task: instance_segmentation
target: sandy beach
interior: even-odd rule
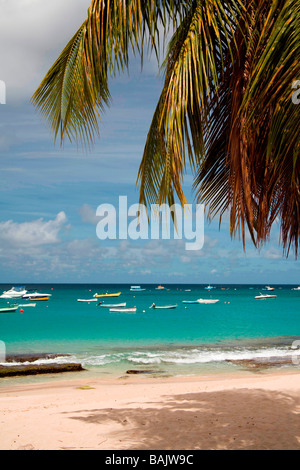
[[[8,386],[0,389],[0,417],[1,423],[0,450],[81,450],[85,449],[120,450],[256,450],[300,449],[300,372],[290,373],[255,374],[244,376],[181,377],[171,378],[131,377],[112,380],[87,379],[83,380],[64,380],[41,384]]]

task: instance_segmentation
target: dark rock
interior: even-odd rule
[[[165,371],[149,370],[128,370],[127,372],[126,370],[126,374],[155,374],[162,373]]]
[[[40,365],[30,365],[4,366],[0,366],[0,378],[16,376],[23,376],[45,374],[50,374],[68,372],[74,372],[83,371],[82,365],[77,363],[72,363],[60,364],[52,363],[54,364]]]
[[[262,369],[274,367],[280,367],[285,366],[292,365],[292,358],[290,357],[271,357],[269,358],[260,358],[240,360],[227,360],[227,362],[251,369]]]

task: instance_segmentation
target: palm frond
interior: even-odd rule
[[[128,68],[130,50],[136,51],[142,56],[144,43],[148,42],[150,48],[158,53],[157,46],[160,36],[160,24],[166,32],[170,22],[175,24],[184,12],[186,7],[182,2],[171,0],[165,0],[161,2],[150,2],[146,0],[133,0],[129,2],[122,0],[93,0],[88,11],[88,15],[86,20],[62,52],[58,59],[48,72],[41,84],[32,97],[33,104],[37,107],[49,122],[56,138],[59,136],[62,144],[66,136],[70,140],[90,145],[94,140],[95,134],[99,134],[99,119],[101,114],[111,101],[108,84],[109,77]]]
[[[234,20],[235,16],[245,14],[244,7],[240,1],[222,2],[217,0],[213,2],[209,1],[192,2],[191,7],[172,38],[165,63],[165,84],[150,128],[138,177],[140,185],[140,202],[148,204],[152,201],[165,202],[171,196],[174,200],[174,190],[182,205],[187,201],[182,190],[182,178],[189,164],[194,171],[198,168],[205,152],[204,139],[205,130],[210,120],[212,98],[218,94],[219,80],[224,70],[224,60],[227,55],[233,56],[234,42],[232,38],[235,28]]]
[[[275,220],[281,220],[281,235],[283,247],[287,254],[293,245],[297,254],[300,233],[297,220],[292,220],[292,213],[288,205],[296,215],[300,204],[299,195],[299,109],[291,101],[291,85],[294,78],[300,75],[299,62],[300,40],[298,20],[299,16],[299,2],[275,0],[267,2],[261,1],[254,2],[249,6],[248,17],[252,20],[240,25],[235,34],[235,42],[238,46],[238,56],[234,62],[229,61],[225,66],[226,72],[220,82],[219,92],[215,100],[210,130],[206,140],[206,154],[195,181],[198,199],[209,204],[209,215],[223,214],[226,210],[230,210],[231,233],[241,232],[245,246],[245,231],[247,227],[255,244],[262,244],[268,239]]]
[[[50,124],[55,137],[67,135],[70,140],[73,138],[79,140],[86,137],[92,139],[94,133],[98,131],[98,125],[97,121],[98,115],[95,105],[97,100],[93,85],[88,76],[84,70],[83,51],[84,39],[86,32],[86,25],[83,24],[68,44],[58,59],[51,68],[37,91],[35,93],[32,100],[41,113],[46,117]],[[101,104],[109,102],[109,93],[104,80],[101,86]]]

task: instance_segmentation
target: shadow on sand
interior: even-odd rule
[[[240,389],[235,391],[209,392],[169,396],[165,396],[162,403],[148,403],[140,407],[135,407],[129,403],[127,408],[117,409],[82,410],[71,414],[70,418],[98,426],[99,433],[102,426],[113,422],[115,431],[102,436],[109,441],[118,443],[118,448],[109,450],[207,450],[211,449],[246,450],[278,450],[285,449],[300,450],[300,398],[272,391]]]

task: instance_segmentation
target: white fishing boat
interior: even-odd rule
[[[131,286],[130,291],[137,292],[145,291],[147,289],[141,288],[141,286]]]
[[[148,308],[161,309],[173,309],[177,308],[178,305],[172,305],[158,306],[154,303]]]
[[[193,300],[191,301],[182,301],[182,303],[187,304],[199,304],[199,301],[197,300]]]
[[[122,303],[118,304],[98,304],[98,306],[106,308],[122,308],[126,307],[127,304],[125,303]]]
[[[43,298],[48,297],[48,298],[52,296],[52,294],[45,293],[41,293],[34,291],[29,291],[21,297],[24,299],[28,299],[31,300]]]
[[[36,303],[33,303],[29,304],[21,304],[17,305],[21,308],[26,307],[35,307],[36,305]]]
[[[98,299],[92,298],[94,299],[77,299],[77,302],[83,302],[87,303],[94,302],[98,302]]]
[[[300,291],[300,286],[299,286],[296,288],[291,289],[295,291]]]
[[[4,307],[0,307],[0,313],[11,313],[15,312],[18,308],[20,306],[16,305],[10,306],[8,305]]]
[[[27,292],[26,288],[22,286],[20,287],[13,287],[9,290],[8,291],[4,291],[0,298],[11,299],[22,298]]]
[[[274,291],[275,288],[273,287],[267,286],[264,288],[268,291]]]
[[[277,296],[277,295],[261,294],[260,292],[260,295],[255,297],[255,299],[267,299],[276,298]]]
[[[211,290],[216,288],[210,285],[206,286],[208,287],[205,287],[206,290]]]
[[[198,303],[203,304],[214,304],[220,301],[218,300],[220,299],[204,299],[200,298],[202,299],[198,299]]]
[[[134,313],[138,310],[137,309],[136,307],[132,308],[110,308],[109,310],[110,312],[125,313]]]

